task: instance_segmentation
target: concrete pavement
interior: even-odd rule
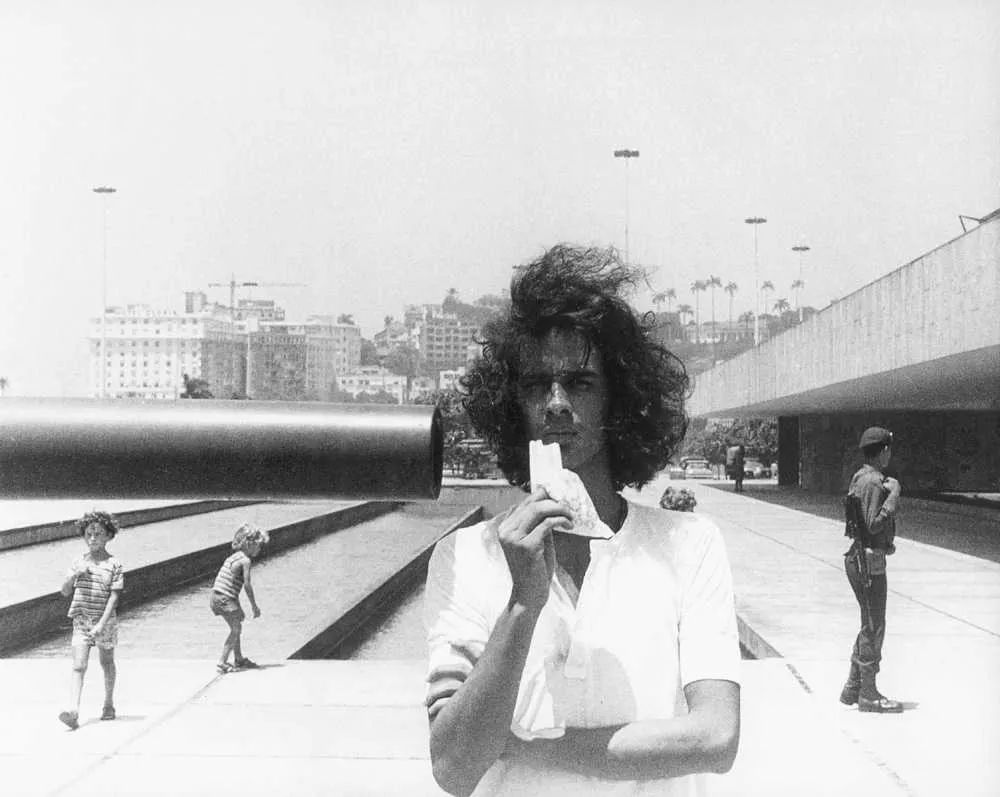
[[[730,774],[711,777],[714,795],[994,795],[1000,793],[1000,688],[1000,564],[904,539],[890,562],[888,628],[880,687],[890,696],[907,702],[902,715],[866,715],[836,701],[859,618],[842,570],[843,536],[839,521],[687,481],[698,497],[698,509],[717,519],[729,548],[745,644],[781,655],[743,663],[741,751]],[[213,678],[210,661],[121,659],[117,722],[99,722],[101,679],[96,659],[87,680],[81,730],[68,732],[55,718],[69,689],[69,659],[0,659],[0,761],[8,794],[331,794],[342,795],[439,794],[430,775],[422,700],[424,665],[419,650],[405,661],[276,661],[259,670]],[[669,482],[659,479],[637,496],[653,504]]]

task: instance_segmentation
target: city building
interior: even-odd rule
[[[89,394],[94,397],[160,399],[177,399],[184,390],[183,375],[205,380],[216,397],[225,398],[242,393],[245,376],[245,337],[230,317],[228,308],[205,303],[204,294],[192,293],[185,296],[185,313],[152,309],[149,305],[135,304],[108,308],[106,313],[105,358],[103,370],[101,360],[102,318],[92,318],[88,339],[90,355]]]
[[[419,337],[423,373],[435,374],[439,371],[453,369],[467,365],[469,358],[469,349],[480,330],[480,324],[474,321],[462,318],[456,314],[443,311],[439,305],[425,305],[425,314],[420,328]]]
[[[360,363],[360,332],[355,336],[346,334],[345,325],[332,324],[314,318],[303,324],[260,322],[255,329],[248,330],[249,342],[249,396],[258,400],[298,400],[331,401],[336,391],[338,370],[349,371],[352,359]],[[344,345],[348,339],[358,345]]]

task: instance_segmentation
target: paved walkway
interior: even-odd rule
[[[842,555],[847,546],[842,521],[783,506],[780,491],[772,491],[768,501],[721,490],[707,482],[677,484],[695,489],[699,510],[717,519],[725,537],[734,577],[738,613],[750,636],[762,639],[784,658],[770,661],[800,683],[800,700],[775,702],[768,710],[768,730],[761,729],[764,738],[789,725],[809,734],[820,726],[848,744],[830,747],[833,755],[859,750],[885,777],[852,794],[1000,795],[1000,657],[1000,564],[909,539],[897,538],[897,554],[889,559],[887,625],[880,690],[907,705],[903,715],[869,715],[839,706],[837,696],[848,669],[850,649],[859,624],[859,612],[844,576]],[[746,725],[743,750],[732,773],[721,780],[727,784],[758,777],[762,768],[777,767],[778,773],[796,765],[793,757],[747,754],[761,739]],[[941,540],[956,536],[969,522],[968,516],[937,513]],[[671,482],[661,479],[645,488],[641,500],[654,501]],[[807,499],[792,489],[783,500],[800,505]],[[736,788],[723,794],[761,794]],[[993,551],[1000,546],[1000,534],[993,536]],[[754,696],[744,692],[745,705],[754,703]]]
[[[851,795],[855,797],[910,795],[1000,795],[1000,622],[1000,566],[992,562],[901,538],[890,564],[888,626],[881,686],[888,695],[907,702],[902,715],[863,715],[836,702],[858,616],[842,571],[843,536],[839,521],[688,481],[703,511],[719,520],[732,562],[739,612],[749,635],[765,642],[783,657],[743,662],[741,752],[731,773],[712,777],[714,795]],[[10,794],[94,794],[117,790],[133,794],[257,794],[440,795],[430,776],[422,698],[423,661],[275,662],[265,669],[215,678],[205,673],[210,661],[123,659],[120,666],[119,722],[99,722],[100,678],[95,661],[84,692],[84,727],[69,733],[54,719],[68,690],[68,661],[56,659],[0,660],[0,762]],[[638,497],[653,504],[669,481],[659,480]]]
[[[261,503],[157,522],[124,529],[108,545],[108,550],[121,560],[127,571],[194,551],[229,541],[242,523],[253,523],[265,529],[271,529],[334,511],[357,502],[336,501],[308,503]],[[5,606],[58,590],[69,566],[86,551],[81,538],[72,538],[0,552],[0,606]]]

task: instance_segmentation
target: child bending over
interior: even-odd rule
[[[254,668],[259,665],[242,655],[241,642],[242,623],[245,618],[239,599],[240,589],[244,590],[250,602],[254,618],[259,618],[261,613],[257,604],[251,582],[252,559],[259,555],[261,549],[269,540],[268,533],[250,524],[245,524],[236,531],[232,543],[233,553],[223,563],[214,582],[210,602],[211,611],[225,620],[229,629],[217,667],[218,673],[227,673],[240,668]],[[234,664],[227,663],[230,653],[234,653]]]

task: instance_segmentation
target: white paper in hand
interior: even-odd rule
[[[599,519],[594,506],[582,482],[577,474],[562,467],[561,452],[558,443],[546,444],[539,440],[529,441],[529,465],[531,490],[535,489],[539,486],[543,487],[552,499],[566,504],[570,508],[574,525],[572,530],[565,532],[591,538],[610,539],[613,535],[611,529]]]

